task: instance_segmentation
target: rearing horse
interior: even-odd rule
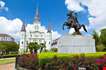
[[[85,32],[87,32],[87,31],[85,27],[85,25],[81,24],[83,25],[79,24],[79,23],[76,16],[75,16],[73,11],[71,11],[67,14],[68,18],[66,22],[65,21],[63,25],[63,29],[64,31],[64,26],[67,26],[67,29],[74,28],[74,29],[76,33],[77,34],[81,34],[79,30],[80,30],[82,26]]]

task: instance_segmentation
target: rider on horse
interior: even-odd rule
[[[67,25],[67,29],[74,28],[74,29],[76,33],[77,34],[81,34],[79,30],[80,30],[82,26],[85,32],[87,32],[87,31],[85,27],[85,25],[81,24],[83,25],[79,24],[79,23],[76,16],[75,15],[74,11],[70,11],[67,15],[68,17],[67,21],[63,24],[63,30],[65,25],[66,27]]]

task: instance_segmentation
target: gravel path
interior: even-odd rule
[[[15,67],[15,63],[12,63],[8,64],[0,65],[0,70],[16,70]]]

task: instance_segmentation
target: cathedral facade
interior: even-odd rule
[[[48,28],[44,30],[45,29],[42,29],[40,18],[39,14],[39,10],[37,8],[36,12],[36,16],[34,18],[33,25],[32,23],[29,30],[28,25],[23,24],[20,32],[20,44],[19,53],[23,53],[24,52],[28,49],[27,46],[30,42],[37,42],[38,44],[43,43],[46,45],[46,49],[49,50],[50,50],[52,41],[52,36],[51,27],[48,26]]]

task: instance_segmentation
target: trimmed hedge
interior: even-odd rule
[[[0,58],[6,58],[15,57],[19,55],[17,54],[8,54],[6,55],[0,55]]]
[[[68,57],[81,56],[89,57],[96,58],[103,56],[105,53],[106,55],[106,52],[102,52],[90,53],[80,53],[82,54],[75,53],[77,54],[69,53],[61,53],[49,52],[45,52],[38,54],[39,59],[43,59],[52,58],[55,56],[60,57]]]

